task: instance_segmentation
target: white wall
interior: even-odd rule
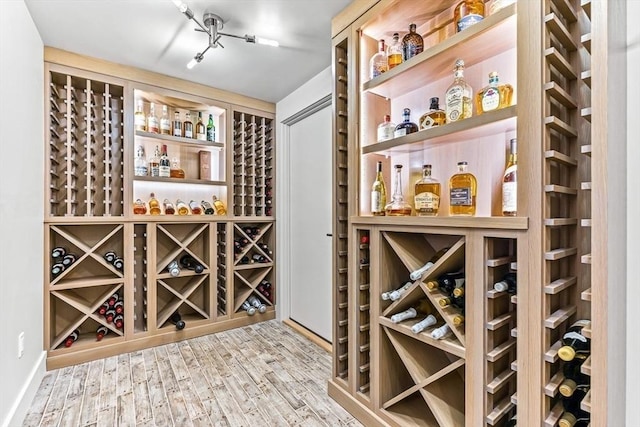
[[[640,341],[638,335],[637,309],[640,298],[640,287],[638,281],[640,277],[640,251],[638,247],[640,240],[640,194],[638,190],[637,168],[640,163],[640,122],[637,115],[640,110],[640,83],[637,78],[640,74],[640,27],[637,23],[637,18],[640,14],[640,0],[627,0],[627,39],[628,43],[627,60],[627,158],[627,285],[627,377],[626,386],[627,390],[626,421],[628,427],[638,425],[637,409],[640,402],[640,389],[638,385],[640,378],[640,365],[636,358],[640,351]]]
[[[0,172],[0,320],[0,425],[15,426],[20,424],[44,373],[43,330],[43,224],[43,127],[43,94],[44,88],[43,43],[23,0],[1,0],[0,6],[0,151],[3,157]],[[23,357],[18,359],[18,334],[25,332],[25,349]]]
[[[283,125],[282,122],[293,115],[330,94],[332,90],[332,78],[331,65],[286,97],[276,103],[276,121],[277,125],[276,132],[277,137],[276,152],[277,163],[276,174],[276,221],[278,248],[278,255],[276,259],[276,282],[278,286],[277,293],[277,318],[281,320],[289,318],[290,285],[289,274],[290,256],[288,240],[290,233],[288,228],[289,220],[285,207],[289,202],[289,193],[288,183],[285,177],[285,170],[290,162],[287,151],[283,150],[282,141],[285,141],[288,126]],[[331,183],[327,183],[326,191],[331,191]],[[327,209],[332,209],[329,205]]]

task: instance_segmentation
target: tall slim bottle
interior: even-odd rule
[[[171,122],[169,118],[168,112],[168,108],[165,104],[162,107],[162,115],[160,119],[160,133],[163,134],[170,135],[171,133]]]
[[[207,127],[206,128],[206,140],[209,142],[215,142],[215,127],[212,114],[209,114]]]
[[[206,128],[203,122],[202,117],[202,112],[198,112],[198,120],[195,127],[196,129],[196,139],[203,141],[206,141]]]
[[[183,137],[188,138],[193,138],[195,137],[193,124],[191,120],[191,114],[188,110],[185,115],[185,120],[183,123]]]
[[[134,114],[134,126],[136,131],[146,131],[146,118],[143,107],[143,101],[140,99],[138,99],[137,102],[136,110]]]
[[[377,216],[385,216],[386,196],[386,188],[383,177],[382,172],[382,162],[378,161],[376,168],[376,177],[374,181],[372,186],[371,197],[371,209],[372,215]]]
[[[511,139],[510,144],[510,153],[503,177],[502,184],[502,212],[504,216],[517,216],[517,139]]]
[[[159,125],[157,116],[155,114],[155,105],[154,103],[150,103],[150,111],[148,116],[147,117],[147,131],[150,132],[155,133],[159,133]]]

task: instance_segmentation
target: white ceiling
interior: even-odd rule
[[[279,101],[329,65],[331,48],[330,19],[353,0],[184,0],[201,23],[204,11],[215,13],[225,20],[223,32],[241,35],[252,34],[279,41],[280,48],[247,43],[239,39],[224,37],[220,40],[225,48],[209,49],[201,63],[189,71],[185,66],[195,54],[205,49],[208,43],[208,35],[194,31],[196,24],[180,12],[171,0],[25,0],[45,45],[144,69],[188,80],[272,102]]]

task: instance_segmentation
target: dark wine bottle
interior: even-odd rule
[[[509,272],[498,282],[494,283],[494,290],[501,292],[507,292],[514,295],[517,291],[517,274],[514,272]]]
[[[517,425],[517,417],[516,415],[512,415],[514,416],[510,418],[505,425],[505,427],[516,427]]]
[[[55,277],[56,277],[62,273],[66,268],[62,263],[55,263],[51,268],[51,272],[54,278]]]
[[[113,263],[112,263],[115,268],[120,271],[123,271],[124,265],[124,261],[122,258],[118,257],[116,257],[113,261]]]
[[[115,310],[116,309],[110,308],[105,312],[105,318],[108,323],[112,323],[117,314]]]
[[[421,267],[414,271],[410,273],[410,279],[414,281],[418,280],[447,252],[449,248],[447,247],[441,249],[434,254],[428,262]]]
[[[109,308],[109,306],[107,302],[104,302],[100,308],[98,310],[98,314],[104,316],[106,312]]]
[[[74,342],[78,340],[79,336],[80,333],[78,329],[76,329],[66,338],[64,343],[65,347],[70,347]]]
[[[180,264],[183,268],[187,269],[192,270],[199,274],[203,272],[204,270],[204,266],[197,261],[192,256],[188,255],[183,255],[180,260]]]
[[[114,304],[113,308],[116,312],[118,314],[122,314],[124,311],[124,304],[122,300],[119,300]]]
[[[119,329],[122,329],[124,325],[124,318],[122,314],[118,314],[114,317],[113,321],[114,325]]]
[[[63,247],[54,247],[51,252],[51,256],[55,259],[63,257],[67,252],[65,248]]]
[[[559,387],[559,390],[562,395],[566,397],[571,397],[575,392],[580,391],[586,393],[590,387],[590,377],[581,372],[581,367],[584,361],[583,359],[576,359],[565,363],[563,367],[563,373],[565,378]]]
[[[62,259],[62,264],[67,268],[71,265],[76,261],[76,257],[75,255],[71,253],[67,253]]]
[[[171,315],[170,320],[175,326],[177,330],[183,330],[186,326],[186,324],[182,319],[181,315],[176,311]]]
[[[96,337],[97,341],[101,341],[103,337],[109,333],[109,329],[106,326],[102,325],[96,331]]]
[[[577,357],[577,358],[584,359],[590,354],[590,346],[591,340],[583,335],[582,331],[584,327],[591,323],[587,320],[579,320],[572,324],[562,337],[562,342],[563,346],[558,350],[558,356],[565,361],[570,361]]]
[[[120,299],[120,295],[116,292],[115,291],[107,300],[107,302],[110,307],[113,307],[118,300]]]
[[[590,422],[590,414],[584,410],[580,409],[580,405],[586,393],[583,391],[576,391],[572,396],[567,398],[565,396],[562,400],[564,411],[558,422],[558,427],[587,427]]]
[[[463,270],[458,272],[444,274],[438,277],[437,280],[427,282],[426,285],[429,290],[434,290],[438,288],[444,293],[450,296],[456,287],[463,287],[465,280],[465,274]]]
[[[109,263],[113,264],[114,260],[117,258],[117,254],[113,251],[109,251],[104,254],[104,259]]]
[[[257,254],[253,254],[252,257],[252,261],[260,263],[264,263],[268,261],[267,260],[263,255]]]

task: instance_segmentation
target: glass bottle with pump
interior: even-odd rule
[[[451,177],[449,182],[450,194],[450,215],[474,216],[476,212],[476,204],[477,182],[475,176],[467,171],[467,161],[458,162],[458,172]]]
[[[391,203],[387,204],[385,207],[385,212],[387,216],[410,216],[412,211],[411,206],[405,202],[402,192],[402,184],[401,179],[402,165],[394,165],[395,173],[394,190]]]
[[[377,162],[376,177],[374,181],[372,186],[371,197],[371,209],[372,215],[377,216],[385,216],[386,196],[386,188],[383,177],[382,172],[382,162]]]
[[[502,185],[502,212],[504,216],[517,216],[517,139],[511,139],[510,144],[510,153],[506,168],[503,176]]]

